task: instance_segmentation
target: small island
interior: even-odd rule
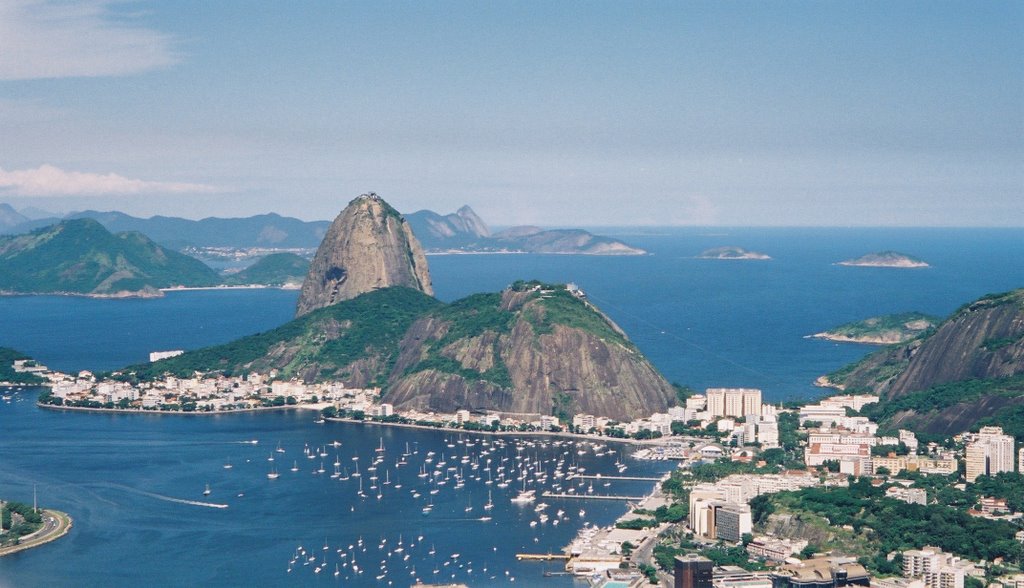
[[[838,262],[836,265],[856,267],[875,267],[898,268],[923,268],[930,267],[928,263],[917,258],[901,253],[893,251],[883,251],[867,254],[857,258]]]
[[[702,252],[697,258],[700,259],[741,260],[768,260],[772,259],[769,255],[759,252],[746,250],[739,247],[728,246],[709,249]]]
[[[908,312],[869,318],[864,320],[847,323],[827,331],[814,334],[810,337],[839,342],[847,342],[864,344],[885,345],[904,343],[935,327],[938,322],[937,318],[917,312]]]

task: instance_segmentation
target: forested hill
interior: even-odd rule
[[[196,371],[239,375],[276,370],[280,377],[316,381],[340,381],[351,387],[381,386],[384,400],[400,408],[453,412],[460,409],[567,415],[582,412],[619,419],[630,419],[668,408],[676,392],[611,320],[590,304],[580,292],[563,286],[521,281],[501,293],[479,294],[446,305],[423,293],[403,286],[372,291],[310,312],[278,328],[223,345],[192,351],[171,359],[123,369],[120,377],[150,379],[165,373],[189,375]]]
[[[988,295],[963,306],[935,328],[907,343],[887,347],[868,356],[861,361],[827,376],[828,382],[849,392],[868,392],[880,395],[883,401],[868,411],[888,426],[909,428],[928,433],[949,435],[974,428],[986,423],[1002,424],[1024,441],[1024,288],[1006,293]]]
[[[195,259],[158,245],[142,234],[131,232],[113,234],[91,218],[66,221],[25,234],[0,238],[0,293],[58,293],[100,296],[159,296],[159,288],[178,286],[212,286],[221,282],[217,272]]]

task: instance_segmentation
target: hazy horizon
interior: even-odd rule
[[[931,3],[702,2],[598,3],[298,3],[10,0],[0,10],[0,202],[57,211],[116,210],[137,216],[241,217],[270,212],[307,220],[330,220],[353,198],[372,189],[404,213],[426,208],[445,215],[468,202],[487,222],[505,226],[910,227],[1022,227],[1024,214],[1024,4],[1006,1]]]

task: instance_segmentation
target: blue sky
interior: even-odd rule
[[[271,211],[307,219],[329,219],[360,192],[376,191],[405,213],[427,208],[446,213],[467,202],[492,224],[590,225],[781,225],[1024,226],[1024,4],[1017,2],[230,2],[197,2],[5,0],[0,6],[0,202],[53,210],[116,209],[139,215],[238,216]]]

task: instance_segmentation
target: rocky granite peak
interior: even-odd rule
[[[454,216],[462,226],[463,231],[470,233],[478,237],[486,237],[490,236],[490,230],[486,224],[468,205],[464,205],[455,212]]]
[[[355,199],[341,212],[328,229],[314,257],[303,285],[298,304],[296,316],[302,316],[314,310],[332,305],[370,291],[396,286],[405,286],[433,296],[433,291],[426,256],[404,217],[375,193],[368,193]]]

